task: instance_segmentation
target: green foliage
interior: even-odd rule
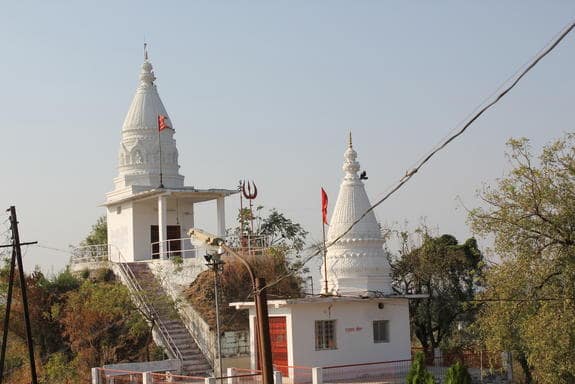
[[[74,384],[80,382],[78,373],[73,364],[64,353],[56,352],[50,356],[44,367],[44,371],[42,377],[42,382],[53,384]]]
[[[435,380],[432,374],[426,370],[425,363],[425,358],[423,352],[417,352],[415,356],[414,360],[408,373],[406,379],[406,384],[435,384]]]
[[[117,283],[106,281],[97,282],[86,280],[82,283],[68,269],[48,279],[41,271],[35,269],[26,279],[31,325],[37,358],[39,377],[46,383],[69,384],[89,381],[89,368],[103,362],[140,361],[145,358],[145,348],[150,338],[149,327],[133,306],[126,288]],[[6,382],[17,383],[29,383],[28,370],[28,358],[25,340],[22,305],[18,285],[13,300],[5,369],[10,372]],[[7,275],[4,270],[0,270],[0,281],[6,282]]]
[[[179,256],[174,256],[170,257],[170,259],[174,265],[175,269],[175,272],[179,272],[182,271],[183,265],[183,260],[182,256],[177,255]]]
[[[538,158],[533,156],[527,139],[515,139],[508,142],[510,150],[508,156],[512,165],[511,171],[494,185],[485,187],[481,195],[486,205],[471,212],[469,218],[474,231],[493,240],[493,249],[502,261],[488,270],[486,277],[486,288],[481,297],[488,300],[482,308],[478,326],[487,347],[493,350],[510,350],[523,368],[526,383],[575,383],[575,283],[575,153],[575,134],[568,134],[544,147]]]
[[[467,368],[458,361],[448,369],[444,382],[444,384],[472,384],[472,380]]]
[[[93,278],[95,282],[110,282],[115,280],[115,276],[112,270],[108,268],[99,268],[93,272]]]
[[[131,301],[128,290],[122,285],[114,283],[94,283],[88,280],[82,284],[78,290],[69,293],[60,320],[63,327],[63,334],[68,340],[71,350],[75,355],[79,367],[86,368],[122,361],[132,361],[142,359],[146,353],[145,349],[149,336],[149,328]]]
[[[259,213],[263,207],[258,207],[255,213],[258,215],[253,218],[256,223],[253,233],[250,225],[245,224],[251,217],[250,210],[240,210],[238,217],[240,224],[235,229],[227,231],[238,238],[237,242],[229,245],[237,251],[251,266],[258,277],[262,277],[269,283],[275,282],[278,277],[282,276],[287,277],[267,289],[268,297],[275,298],[302,297],[302,279],[299,272],[305,272],[299,261],[299,254],[303,249],[307,232],[299,225],[275,210],[271,211],[268,217],[262,218]],[[234,257],[226,255],[222,258],[225,263],[219,276],[220,310],[222,329],[229,331],[248,328],[247,311],[238,311],[228,306],[229,302],[252,300],[252,282],[245,266]],[[201,273],[186,291],[188,299],[209,325],[215,328],[215,316],[214,301],[215,295],[213,270],[209,270]]]
[[[81,246],[98,245],[103,244],[107,244],[107,222],[105,216],[102,216],[97,219],[96,223],[92,227],[90,232],[87,236],[80,244]]]
[[[472,238],[461,244],[452,235],[444,235],[437,237],[431,236],[425,227],[417,230],[422,239],[419,246],[413,246],[409,244],[410,238],[406,232],[401,234],[404,246],[399,258],[391,261],[394,290],[402,294],[428,294],[429,298],[410,300],[410,317],[413,331],[424,349],[428,351],[437,348],[452,334],[456,321],[471,322],[475,314],[475,307],[468,302],[473,299],[484,268],[482,255],[478,248],[476,241]]]

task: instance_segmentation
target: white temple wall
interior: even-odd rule
[[[288,365],[293,366],[310,366],[314,367],[336,365],[402,360],[411,358],[409,322],[409,308],[407,299],[382,299],[363,302],[351,301],[329,302],[308,304],[295,304],[277,308],[269,306],[269,316],[286,316],[286,327],[288,343]],[[327,350],[315,350],[315,320],[336,320],[336,341],[337,349]],[[373,336],[373,320],[389,320],[389,342],[381,343],[374,343]],[[251,326],[251,347],[254,348],[253,326],[254,316],[250,320]],[[382,310],[378,306],[379,302],[384,304]],[[254,315],[252,309],[250,314]]]
[[[157,207],[154,206],[156,199],[134,204],[134,234],[135,238],[134,245],[134,261],[145,260],[151,260],[151,232],[150,225],[158,225],[158,218]]]
[[[107,227],[108,243],[110,246],[110,260],[117,262],[120,261],[133,261],[132,257],[134,250],[134,235],[132,215],[133,208],[131,202],[113,205],[107,207]],[[121,259],[118,253],[122,255]]]

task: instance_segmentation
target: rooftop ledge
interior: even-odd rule
[[[344,296],[318,296],[302,298],[274,300],[268,300],[268,307],[278,308],[291,305],[300,305],[324,303],[345,302],[372,302],[393,301],[396,299],[416,299],[427,298],[430,296],[426,294],[412,294],[410,295],[384,295],[376,297]],[[233,302],[228,305],[237,309],[248,309],[255,306],[255,302]]]
[[[212,200],[219,197],[226,197],[240,192],[238,189],[220,189],[216,188],[206,189],[197,189],[193,187],[165,188],[151,188],[135,193],[129,193],[133,190],[137,190],[139,186],[131,186],[124,189],[110,192],[108,195],[108,200],[100,206],[113,205],[129,201],[146,200],[161,195],[171,196],[183,198],[188,198],[197,202]]]

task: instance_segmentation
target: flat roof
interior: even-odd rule
[[[410,295],[384,295],[375,297],[371,296],[362,297],[360,296],[313,296],[301,298],[288,299],[272,300],[267,301],[269,307],[271,306],[277,308],[292,305],[302,305],[323,303],[344,302],[378,302],[397,299],[416,299],[427,298],[430,296],[426,294],[414,294]],[[234,307],[237,309],[248,309],[255,306],[255,302],[233,302],[228,305]]]
[[[103,206],[113,205],[130,201],[137,201],[146,200],[159,195],[168,195],[183,198],[189,198],[197,202],[202,202],[212,200],[220,197],[224,197],[239,193],[239,190],[235,189],[234,190],[213,188],[209,189],[197,189],[194,187],[182,187],[180,188],[156,188],[147,190],[116,199],[105,202]]]

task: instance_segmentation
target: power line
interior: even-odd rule
[[[348,233],[366,216],[390,197],[401,188],[436,154],[465,132],[475,121],[510,92],[521,80],[524,76],[528,73],[564,39],[575,27],[575,21],[573,21],[565,27],[559,35],[544,47],[539,52],[522,71],[518,72],[519,74],[508,86],[493,99],[472,116],[462,128],[450,136],[437,146],[403,176],[396,185],[388,193],[369,208],[343,232],[325,246],[326,249],[332,246],[344,237]],[[301,266],[288,274],[279,278],[275,281],[266,285],[266,288],[273,286],[301,269],[308,262],[313,258],[321,253],[322,250],[318,250],[304,260]]]

